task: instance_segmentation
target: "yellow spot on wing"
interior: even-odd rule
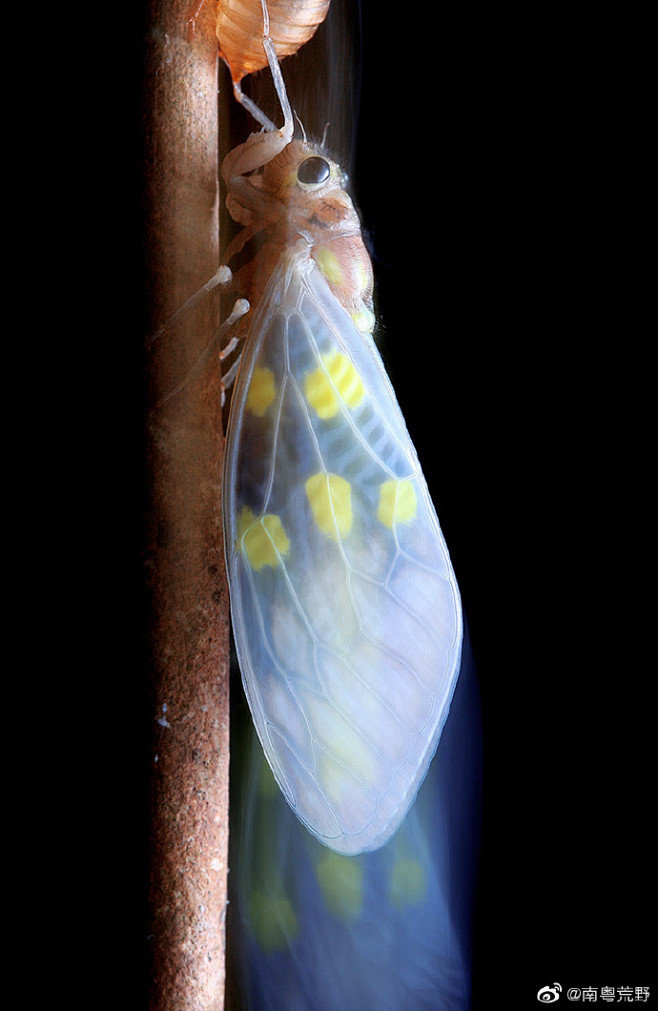
[[[249,910],[252,932],[265,952],[269,954],[275,951],[287,948],[291,940],[297,936],[299,931],[298,920],[291,902],[283,892],[283,884],[276,889],[255,889],[251,897]]]
[[[262,417],[275,398],[276,391],[274,374],[269,368],[258,367],[254,369],[249,388],[246,403],[246,409],[258,417]]]
[[[357,407],[365,394],[363,383],[355,367],[347,356],[339,352],[331,352],[322,356],[322,365],[305,377],[305,393],[307,401],[322,420],[336,416],[341,400],[349,408]]]
[[[378,520],[386,526],[392,529],[395,523],[408,523],[415,517],[417,505],[415,490],[412,482],[404,480],[391,480],[380,484],[380,499],[377,514]]]
[[[325,904],[330,912],[339,919],[346,921],[357,918],[361,911],[363,899],[363,866],[355,859],[328,850],[316,864],[316,874]]]
[[[411,904],[419,903],[425,898],[427,887],[426,876],[423,868],[416,860],[399,858],[395,863],[389,883],[389,899],[392,905],[399,909]]]
[[[274,514],[266,514],[257,518],[249,507],[243,506],[238,521],[237,542],[252,568],[257,571],[266,566],[275,567],[279,564],[280,556],[287,554],[290,543],[281,522],[280,517]]]
[[[319,529],[325,534],[335,541],[344,536],[350,531],[352,523],[351,488],[350,483],[338,475],[318,473],[308,479],[305,484],[306,495],[315,521]]]

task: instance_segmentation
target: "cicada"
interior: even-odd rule
[[[306,828],[328,847],[345,855],[378,849],[395,833],[413,802],[439,741],[459,672],[462,637],[461,599],[449,555],[416,453],[374,340],[373,270],[343,172],[322,145],[294,135],[294,122],[264,9],[263,45],[285,120],[279,129],[255,106],[249,108],[264,127],[227,155],[221,168],[230,213],[244,228],[231,246],[227,260],[254,238],[260,240],[257,255],[234,275],[234,285],[252,307],[235,325],[235,339],[245,337],[234,380],[226,442],[223,502],[225,541],[234,640],[246,695],[265,756],[288,803]]]

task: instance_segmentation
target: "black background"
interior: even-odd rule
[[[649,330],[637,309],[647,267],[641,246],[645,218],[643,120],[636,108],[645,73],[637,46],[643,26],[604,23],[600,12],[575,18],[570,10],[500,11],[485,5],[439,11],[430,3],[399,11],[361,0],[359,56],[359,125],[355,137],[328,140],[347,149],[356,200],[372,243],[385,358],[427,477],[459,580],[477,665],[483,712],[484,801],[474,960],[474,1010],[489,1007],[493,996],[506,1008],[534,1007],[541,986],[651,985],[650,939],[655,923],[653,891],[653,653],[645,648],[655,625],[646,600],[653,573],[643,512],[653,459],[647,447]],[[85,374],[74,403],[66,401],[59,433],[74,443],[75,533],[95,550],[81,563],[77,594],[78,642],[95,649],[94,678],[107,703],[89,738],[113,751],[102,834],[110,849],[101,894],[118,905],[123,927],[112,932],[116,984],[135,967],[146,986],[146,947],[142,944],[148,756],[148,698],[140,680],[146,658],[141,628],[146,616],[141,571],[144,496],[142,342],[147,312],[142,293],[147,259],[142,228],[141,133],[144,23],[129,14],[89,59],[89,74],[108,82],[108,104],[88,134],[78,121],[66,166],[76,202],[83,205],[75,302],[83,326],[74,359]],[[140,1006],[141,988],[134,983],[118,1007]],[[66,209],[52,236],[57,249],[67,236]],[[320,134],[325,115],[308,129]],[[60,158],[54,142],[47,157]]]

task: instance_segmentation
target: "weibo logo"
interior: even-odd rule
[[[546,986],[540,989],[537,994],[537,999],[542,1003],[552,1003],[558,1000],[562,989],[561,985],[555,982],[553,986]]]

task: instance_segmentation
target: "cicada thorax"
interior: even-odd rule
[[[261,171],[241,180],[241,185],[230,189],[226,204],[234,219],[245,225],[245,232],[257,247],[255,255],[236,272],[234,286],[254,307],[260,303],[269,280],[283,254],[293,247],[313,260],[325,278],[332,292],[362,332],[371,332],[374,325],[372,264],[362,236],[359,218],[351,198],[344,188],[345,177],[341,169],[320,147],[305,140],[293,140],[281,153],[265,165]],[[235,245],[240,246],[242,240],[239,235]]]

